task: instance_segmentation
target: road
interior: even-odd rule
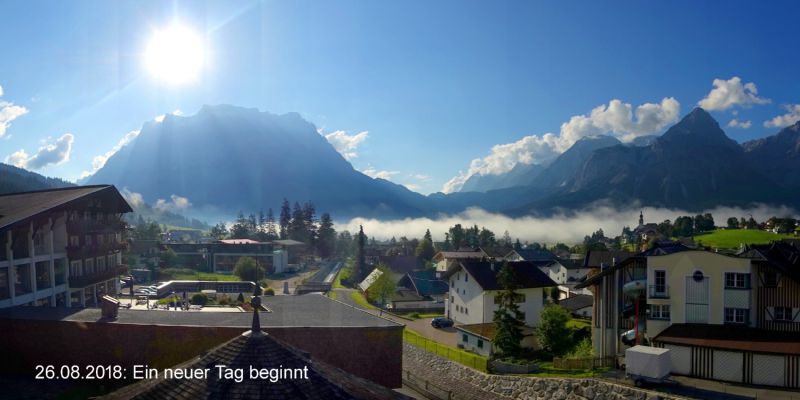
[[[338,288],[332,290],[336,295],[337,300],[370,313],[393,321],[404,325],[409,329],[414,331],[427,338],[449,346],[456,347],[458,335],[456,330],[452,327],[448,328],[440,329],[435,328],[430,325],[432,318],[426,318],[411,320],[396,317],[381,310],[373,309],[365,309],[352,299],[351,294],[357,290]]]

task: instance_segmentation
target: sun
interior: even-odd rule
[[[203,67],[205,54],[203,42],[198,35],[183,25],[174,24],[164,29],[155,32],[147,45],[144,62],[147,68],[154,77],[168,84],[183,84],[196,80]]]

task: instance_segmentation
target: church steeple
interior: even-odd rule
[[[639,221],[639,226],[640,226],[644,225],[643,214],[642,210],[641,212],[640,210]]]

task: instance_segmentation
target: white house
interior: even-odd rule
[[[503,264],[494,262],[471,260],[463,260],[445,271],[442,278],[449,282],[450,288],[449,295],[445,300],[445,314],[457,324],[474,324],[487,323],[492,321],[494,313],[498,308],[495,297],[504,289],[498,281],[497,276]],[[530,262],[508,262],[509,267],[513,269],[517,276],[520,287],[517,291],[520,297],[518,303],[520,310],[524,315],[525,325],[533,327],[538,324],[540,314],[545,304],[546,294],[545,288],[556,286],[555,282],[546,275],[534,264]]]

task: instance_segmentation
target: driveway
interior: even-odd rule
[[[359,304],[352,300],[351,293],[355,292],[355,289],[346,289],[338,288],[332,290],[336,295],[337,300],[370,313],[393,321],[404,325],[409,329],[420,334],[421,336],[449,346],[456,347],[458,339],[458,332],[452,327],[448,328],[438,329],[431,326],[431,322],[432,318],[427,318],[414,320],[410,320],[398,317],[380,310],[362,308]]]

